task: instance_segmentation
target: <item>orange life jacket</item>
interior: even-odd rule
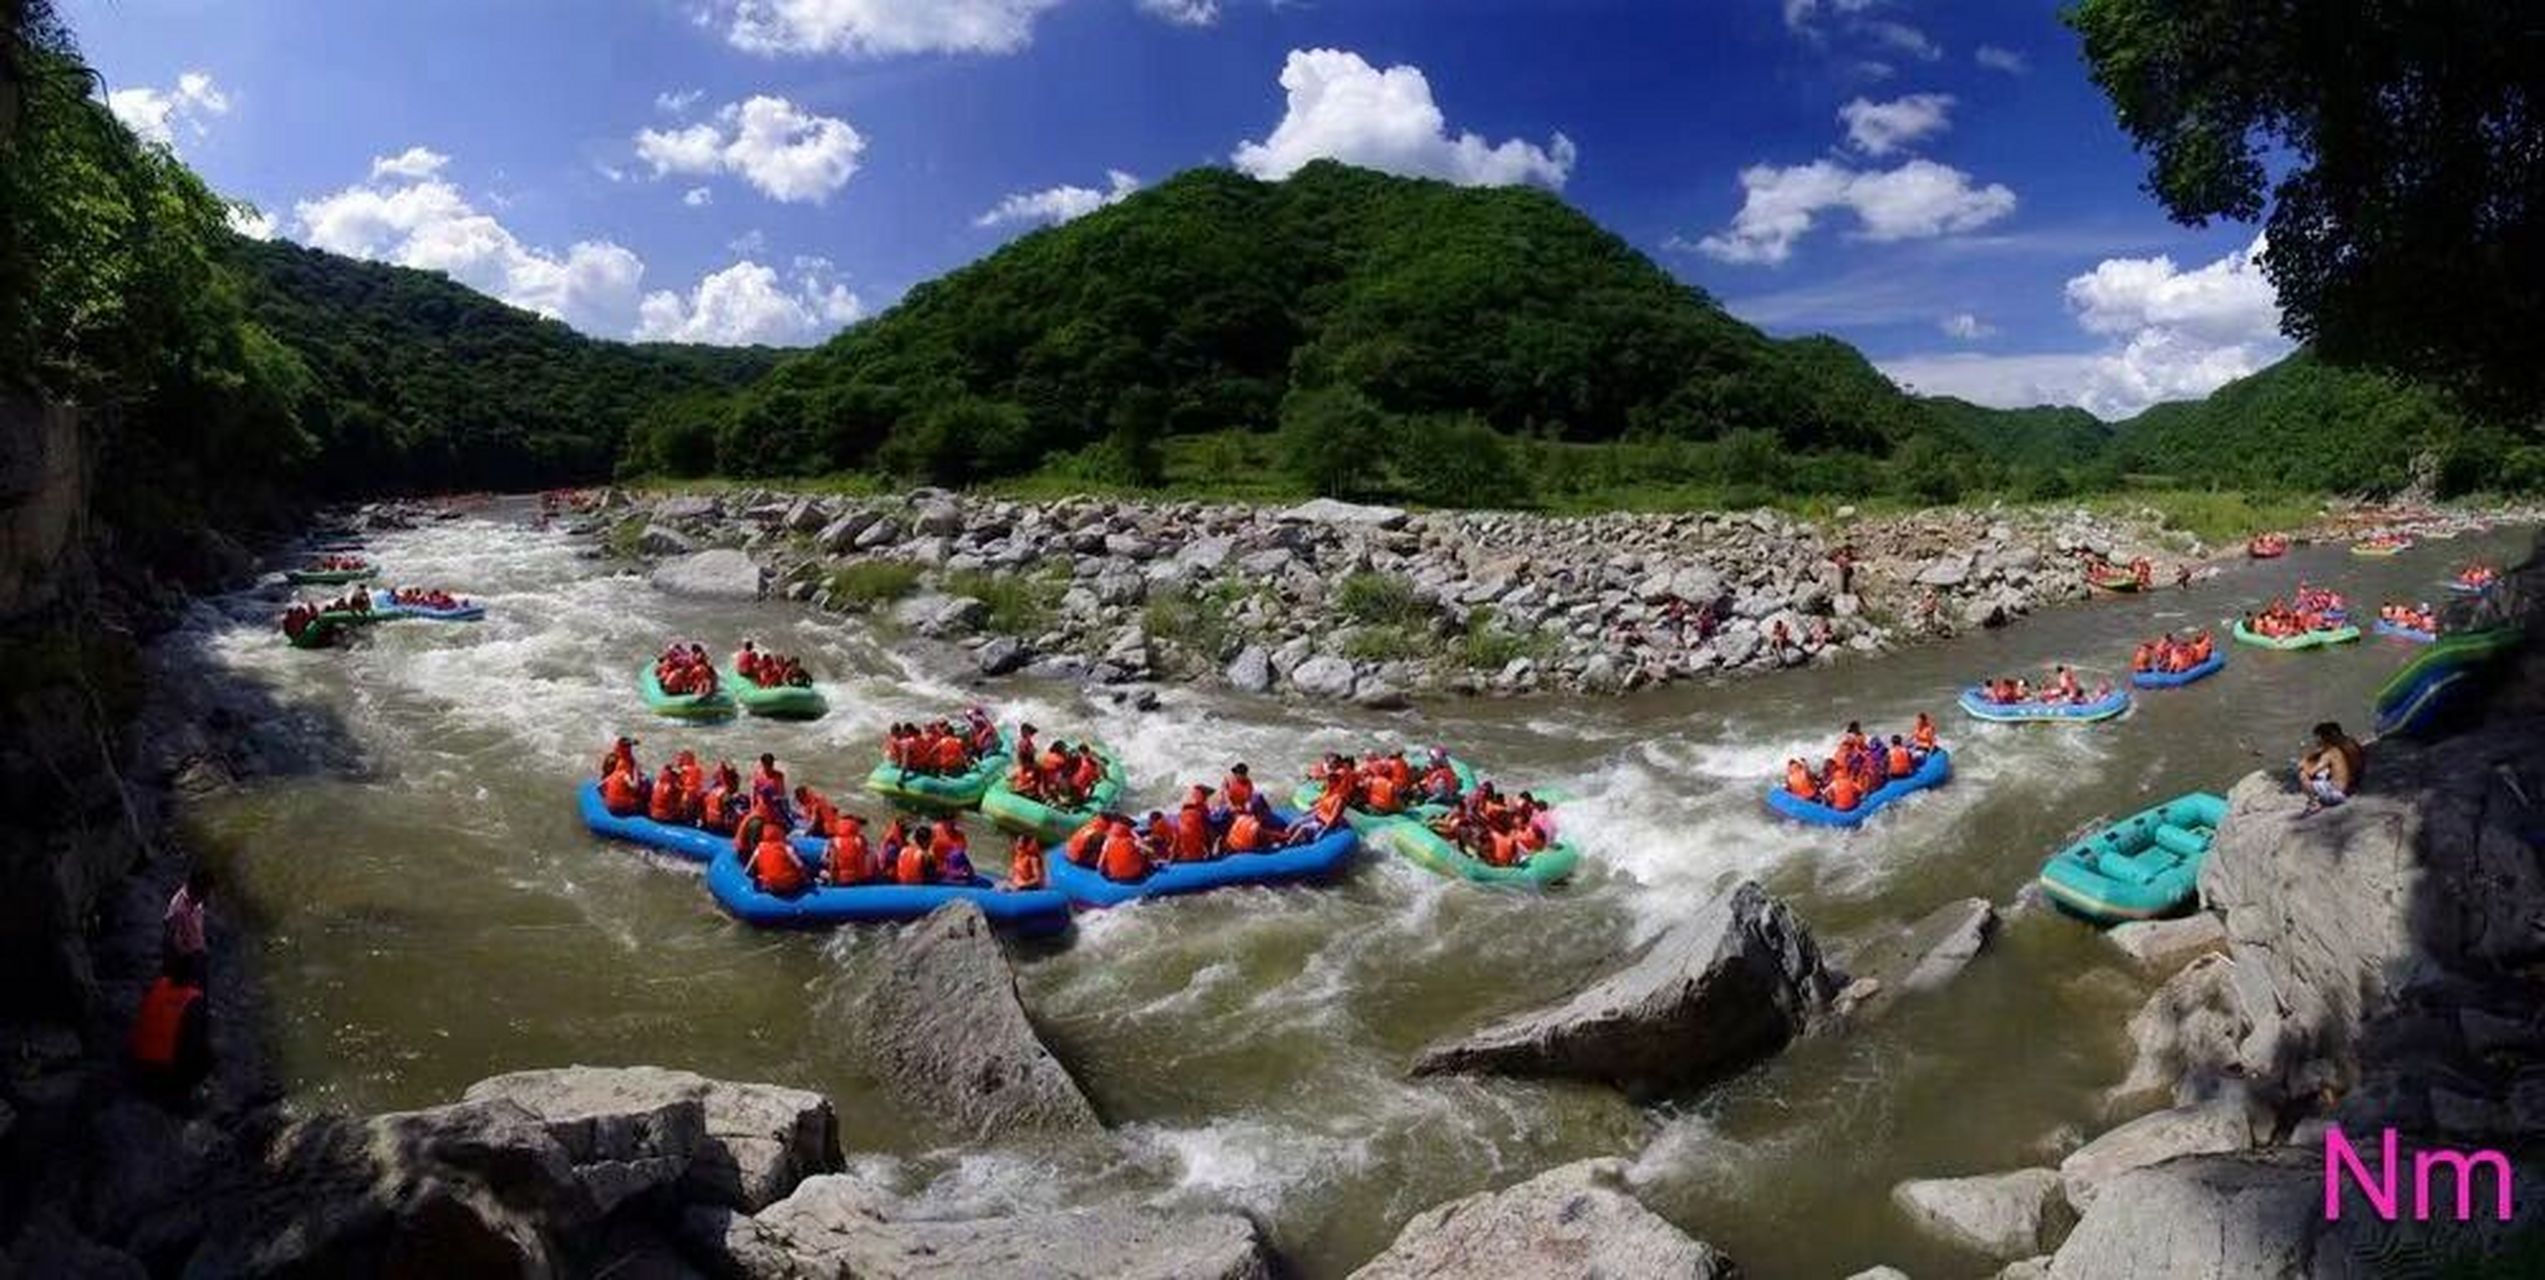
[[[894,869],[894,882],[903,885],[921,885],[928,882],[930,869],[930,860],[928,852],[919,847],[915,841],[905,841],[899,851]]]
[[[1313,817],[1323,827],[1330,829],[1342,821],[1347,795],[1343,789],[1332,789],[1321,796],[1312,811]]]
[[[702,827],[715,833],[730,833],[735,823],[735,797],[719,783],[705,792],[700,808],[699,820]]]
[[[1104,818],[1092,818],[1070,834],[1064,845],[1065,856],[1073,863],[1082,866],[1096,866],[1099,853],[1110,830],[1110,825]]]
[[[1364,788],[1367,808],[1379,813],[1393,813],[1402,808],[1400,788],[1396,780],[1385,771],[1372,773]]]
[[[966,767],[966,754],[963,742],[959,739],[951,736],[941,736],[932,744],[930,756],[934,768],[944,773],[955,774],[963,772]]]
[[[1133,882],[1145,878],[1149,872],[1149,861],[1127,828],[1117,827],[1112,829],[1103,843],[1099,869],[1106,878],[1120,882]]]
[[[836,885],[854,885],[866,883],[872,876],[872,854],[870,845],[863,831],[853,827],[845,827],[830,839],[827,851],[827,868],[830,881]]]
[[[1102,781],[1103,769],[1096,756],[1090,751],[1078,755],[1070,780],[1072,788],[1083,795],[1091,795]]]
[[[647,817],[659,823],[677,823],[681,816],[681,794],[679,780],[675,771],[667,766],[656,778],[647,805]]]
[[[1857,807],[1862,797],[1861,788],[1852,775],[1840,771],[1830,782],[1825,799],[1830,806],[1841,811],[1850,811]]]
[[[645,804],[640,789],[631,774],[623,769],[614,771],[603,778],[601,788],[604,807],[615,816],[628,817],[644,812]]]
[[[1790,762],[1787,768],[1785,787],[1788,792],[1796,797],[1808,800],[1815,796],[1817,789],[1807,767],[1798,762]]]
[[[1254,793],[1254,786],[1250,777],[1231,773],[1225,780],[1222,787],[1223,800],[1230,809],[1242,812],[1251,806]]]
[[[1915,772],[1916,766],[1909,748],[1904,745],[1894,745],[1888,751],[1888,765],[1890,776],[1894,778],[1904,778]]]
[[[1233,818],[1225,839],[1226,848],[1231,852],[1253,852],[1262,848],[1263,836],[1262,824],[1252,812],[1241,812]]]
[[[1029,838],[1020,841],[1011,856],[1009,888],[1024,890],[1042,888],[1047,880],[1045,856],[1041,848]]]
[[[1201,861],[1208,857],[1209,830],[1207,812],[1202,806],[1188,804],[1182,808],[1177,821],[1172,846],[1174,860],[1181,862]]]
[[[1937,730],[1931,721],[1921,717],[1914,731],[1913,740],[1920,749],[1932,751],[1937,745]]]
[[[164,1070],[176,1067],[181,1047],[185,1016],[203,996],[202,988],[161,976],[146,992],[129,1036],[128,1049],[133,1061],[145,1067]]]
[[[1496,830],[1489,833],[1486,842],[1486,862],[1497,867],[1507,867],[1515,864],[1518,859],[1516,841],[1509,831]]]
[[[763,892],[779,896],[792,896],[803,892],[807,886],[804,867],[774,823],[764,826],[764,838],[757,844],[750,866],[751,877]]]

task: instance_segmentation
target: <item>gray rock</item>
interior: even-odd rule
[[[756,599],[762,594],[763,570],[742,550],[717,549],[689,554],[656,566],[649,579],[653,587],[668,594],[705,599],[738,600]]]
[[[2052,1247],[2071,1222],[2058,1173],[2045,1167],[1992,1175],[1907,1181],[1893,1187],[1892,1200],[1921,1228],[1939,1238],[2001,1261],[2033,1257]]]
[[[1809,930],[1788,906],[1747,881],[1662,935],[1625,969],[1590,984],[1565,1001],[1516,1015],[1465,1037],[1424,1050],[1414,1065],[1415,1074],[1475,1072],[1593,1079],[1632,1088],[1693,1085],[1721,1077],[1773,1053],[1824,1018],[1844,979],[1825,966]]]
[[[853,1009],[854,1037],[873,1052],[886,1078],[912,1104],[973,1138],[1027,1131],[1090,1132],[1102,1127],[1093,1107],[1067,1071],[1039,1039],[1023,1007],[1007,960],[976,904],[958,900],[897,934],[874,986]]]
[[[1273,686],[1274,676],[1270,655],[1261,645],[1246,645],[1226,669],[1225,678],[1231,687],[1241,692],[1252,694],[1267,694]]]
[[[2240,1151],[2254,1145],[2253,1119],[2241,1099],[2224,1099],[2147,1114],[2107,1132],[2062,1159],[2058,1172],[2068,1202],[2082,1211],[2089,1210],[2104,1188],[2125,1173],[2185,1156]]]
[[[1764,642],[1761,632],[1753,623],[1743,620],[1725,627],[1714,639],[1712,644],[1725,667],[1739,667],[1748,663],[1758,652]]]
[[[993,637],[974,654],[976,667],[982,675],[992,677],[1008,675],[1024,667],[1032,659],[1032,653],[1023,642],[1013,637]]]
[[[781,1199],[806,1177],[838,1169],[841,1161],[832,1106],[819,1094],[767,1084],[734,1083],[648,1066],[615,1068],[577,1067],[513,1073],[478,1082],[463,1095],[464,1102],[509,1101],[536,1116],[575,1162],[587,1186],[595,1181],[596,1166],[629,1165],[649,1186],[676,1180],[686,1198],[751,1211]],[[655,1177],[647,1162],[672,1159],[668,1179]],[[601,1175],[624,1186],[630,1179],[603,1167]]]
[[[1392,530],[1403,527],[1408,519],[1406,512],[1396,508],[1349,503],[1327,498],[1319,498],[1302,503],[1278,513],[1275,518],[1286,523],[1329,524]]]
[[[2103,936],[2144,970],[2168,974],[2201,955],[2225,950],[2228,942],[2223,922],[2213,913],[2200,912],[2182,919],[2133,922],[2108,929]]]
[[[1152,1209],[1108,1208],[954,1220],[909,1217],[890,1193],[852,1177],[835,1175],[810,1179],[789,1198],[751,1218],[715,1209],[693,1211],[683,1225],[683,1239],[721,1273],[747,1280],[813,1280],[817,1277],[856,1277],[860,1280],[975,1280],[982,1277],[1035,1277],[1039,1280],[1270,1280],[1276,1263],[1259,1229],[1246,1217],[1224,1213],[1175,1213]]]
[[[1972,568],[1972,558],[1964,554],[1949,554],[1934,558],[1914,579],[1919,585],[1943,588],[1957,587],[1968,581]]]
[[[903,528],[892,518],[878,518],[856,534],[852,543],[852,550],[870,551],[896,543],[903,537]]]
[[[1140,604],[1146,597],[1149,583],[1144,575],[1125,566],[1109,565],[1093,581],[1091,589],[1099,605],[1120,607]]]
[[[2043,1280],[2050,1275],[2052,1259],[2048,1254],[2010,1263],[1998,1271],[1991,1280]]]
[[[872,510],[852,509],[822,527],[815,537],[816,545],[824,552],[837,555],[854,549],[860,536],[881,518]]]
[[[1279,579],[1295,564],[1297,558],[1291,550],[1279,546],[1249,553],[1239,559],[1239,567],[1248,577],[1260,580]]]
[[[781,520],[781,527],[792,533],[809,533],[821,528],[828,518],[822,504],[810,498],[799,498],[790,504]]]
[[[1873,979],[1879,995],[1858,1007],[1869,1015],[1900,994],[1936,989],[1950,982],[1979,955],[1995,932],[1998,920],[1994,907],[1986,899],[1972,898],[1949,903],[1895,933],[1864,945],[1849,959],[1848,972],[1856,977]]]
[[[665,500],[654,509],[656,518],[668,521],[685,522],[711,519],[722,513],[718,499],[711,495],[678,495]]]
[[[905,599],[895,605],[893,615],[897,622],[926,636],[943,637],[966,634],[976,631],[989,620],[991,610],[986,602],[974,597],[926,593]]]
[[[2235,1277],[2244,1280],[2344,1276],[2332,1251],[2316,1266],[2310,1261],[2323,1220],[2321,1166],[2213,1157],[2178,1161],[2118,1178],[2109,1194],[2085,1209],[2079,1224],[2056,1253],[2048,1273],[2052,1280],[2142,1280],[2149,1277]]]
[[[1302,661],[1290,674],[1291,685],[1299,692],[1309,697],[1340,700],[1351,697],[1356,676],[1353,666],[1348,660],[1330,655],[1317,655]]]
[[[661,525],[648,525],[639,536],[636,546],[640,553],[651,556],[689,555],[699,548],[696,540],[674,529]]]
[[[2115,1109],[2134,1110],[2176,1101],[2193,1101],[2214,1091],[2215,1082],[2241,1075],[2240,1046],[2251,1026],[2234,987],[2234,966],[2222,955],[2197,958],[2166,981],[2130,1019],[2126,1031],[2134,1047],[2134,1062],[2125,1080],[2108,1094]]]
[[[1675,1277],[1684,1280],[1733,1280],[1739,1271],[1722,1253],[1689,1236],[1642,1205],[1627,1188],[1623,1162],[1603,1159],[1564,1165],[1505,1189],[1478,1193],[1423,1212],[1408,1222],[1388,1249],[1353,1273],[1353,1280],[1413,1280],[1453,1276],[1525,1276],[1537,1280],[1621,1280],[1628,1277]]]
[[[1175,558],[1176,563],[1187,568],[1209,572],[1217,572],[1225,566],[1236,552],[1235,540],[1226,536],[1215,535],[1195,539],[1179,550]]]
[[[961,533],[964,525],[963,511],[958,504],[950,500],[935,499],[921,502],[914,509],[912,518],[913,528],[922,535],[944,537],[951,537]]]
[[[1877,1265],[1851,1274],[1846,1280],[1912,1280],[1907,1274],[1897,1268],[1886,1265]]]

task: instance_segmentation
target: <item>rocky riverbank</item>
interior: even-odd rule
[[[1946,510],[1820,526],[1772,511],[1563,518],[1511,513],[1420,513],[1318,500],[1283,509],[1081,499],[1031,503],[927,490],[887,499],[852,499],[755,491],[719,495],[612,492],[576,526],[650,569],[659,588],[694,595],[779,595],[831,611],[878,613],[973,671],[1124,683],[1174,679],[1386,706],[1431,693],[1607,692],[1811,664],[2009,622],[2037,609],[2087,597],[2086,559],[2149,556],[2170,568],[2204,559],[2211,549],[2150,519],[2112,520],[2079,508],[1998,512]]]

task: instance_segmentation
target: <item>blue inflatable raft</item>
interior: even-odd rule
[[[764,893],[750,878],[738,857],[727,849],[709,863],[706,884],[718,905],[741,922],[761,928],[818,928],[849,924],[902,922],[917,919],[952,901],[970,900],[994,926],[1023,933],[1050,933],[1066,930],[1071,919],[1068,898],[1053,889],[1013,891],[981,876],[962,884],[819,886],[791,898]],[[805,857],[808,867],[818,862],[818,854]],[[811,842],[796,840],[800,853]]]
[[[465,602],[448,609],[438,609],[422,605],[400,603],[393,601],[375,604],[375,612],[386,618],[405,618],[449,622],[471,622],[483,620],[485,614],[484,606],[476,602]]]
[[[603,804],[599,782],[587,779],[578,790],[578,807],[588,828],[604,838],[635,844],[697,862],[707,862],[730,848],[731,838],[694,827],[658,823],[642,815],[623,817],[611,814]]]
[[[1944,784],[1951,776],[1949,751],[1940,748],[1930,753],[1913,773],[1889,781],[1862,799],[1854,810],[1841,810],[1795,796],[1781,786],[1772,786],[1766,797],[1767,808],[1781,816],[1811,825],[1848,828],[1857,827],[1888,806],[1912,794]]]
[[[1276,849],[1269,852],[1230,854],[1204,862],[1160,863],[1140,882],[1113,881],[1095,870],[1072,863],[1059,843],[1052,846],[1046,855],[1050,883],[1073,903],[1089,907],[1112,907],[1147,898],[1183,895],[1241,886],[1285,884],[1329,879],[1348,865],[1359,846],[1360,835],[1348,825],[1306,845]],[[1297,813],[1281,812],[1277,815],[1285,826],[1297,820]]]
[[[2106,924],[2149,919],[2173,913],[2196,893],[2198,873],[2228,807],[2223,797],[2196,791],[2151,808],[2066,847],[2047,860],[2039,880],[2044,891],[2061,909]]]
[[[2419,736],[2438,726],[2462,699],[2478,688],[2477,669],[2463,666],[2434,667],[2404,691],[2401,697],[2380,707],[2374,729],[2379,736]]]
[[[1964,690],[1959,699],[1961,710],[1975,718],[1998,723],[2058,722],[2093,722],[2113,718],[2128,710],[2131,698],[2126,688],[2117,688],[2099,700],[2082,703],[2050,703],[2033,700],[2010,704],[1992,703],[1985,697],[1982,689],[1976,686]]]
[[[2177,688],[2199,681],[2221,670],[2227,661],[2224,649],[2218,649],[2205,661],[2189,668],[2173,672],[2145,671],[2133,672],[2131,682],[2133,686],[2145,689],[2164,689]]]
[[[2375,622],[2373,629],[2376,634],[2393,637],[2414,643],[2425,644],[2436,642],[2438,636],[2434,633],[2396,624],[2381,618]]]

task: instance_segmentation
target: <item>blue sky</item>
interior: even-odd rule
[[[430,268],[604,336],[809,343],[1026,231],[1195,165],[1231,165],[1271,181],[1316,156],[1472,182],[1548,186],[1744,317],[1776,333],[1837,333],[1909,385],[1998,403],[2075,402],[2109,415],[2206,390],[2284,353],[2247,227],[2175,228],[2139,189],[2142,169],[2045,0],[576,0],[68,0],[63,8],[126,122],[173,147],[222,191],[261,210],[253,231]]]

